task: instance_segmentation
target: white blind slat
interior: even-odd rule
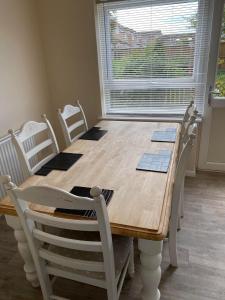
[[[100,70],[102,82],[105,112],[108,114],[113,113],[155,113],[178,114],[183,113],[190,101],[194,99],[200,113],[203,113],[206,88],[210,27],[209,29],[210,7],[210,0],[167,0],[161,1],[147,0],[133,1],[125,0],[119,2],[111,1],[97,5],[98,17],[98,39],[100,63]]]

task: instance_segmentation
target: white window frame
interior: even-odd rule
[[[225,106],[225,96],[220,96],[220,92],[216,89],[216,79],[218,72],[218,63],[216,63],[216,68],[214,82],[213,87],[211,87],[211,89],[209,97],[209,102],[211,106],[211,107],[216,108],[224,108]],[[219,43],[220,45],[221,39],[221,37],[222,25],[218,37],[214,37],[219,39]],[[219,45],[218,47],[217,56],[216,61],[219,57]],[[225,8],[225,0],[224,1],[223,8],[223,12]],[[225,23],[225,19],[224,21],[222,16],[222,19]],[[218,17],[219,19],[219,16]]]
[[[159,89],[174,88],[194,88],[203,81],[196,75],[200,72],[197,72],[201,65],[202,73],[206,74],[208,65],[207,63],[202,63],[198,55],[196,55],[199,45],[199,41],[198,37],[200,34],[199,28],[203,26],[199,21],[196,30],[194,62],[192,76],[189,77],[165,78],[119,79],[113,79],[112,69],[111,46],[110,21],[109,16],[109,11],[113,9],[119,9],[121,8],[149,6],[149,0],[130,0],[130,3],[118,2],[105,3],[104,6],[97,8],[96,21],[96,26],[97,38],[99,70],[101,93],[102,113],[103,117],[110,115],[135,115],[135,112],[128,112],[124,111],[120,112],[118,111],[107,113],[106,109],[105,88],[108,90],[115,90],[124,89],[129,90],[154,89],[161,88]],[[145,112],[145,115],[153,116],[172,117],[181,115],[182,113],[177,110],[174,112],[166,109],[160,108],[160,111],[156,109],[152,110],[151,114]],[[158,5],[185,3],[185,0],[152,0],[151,4],[159,6]],[[199,20],[204,20],[200,7],[204,2],[204,0],[199,0],[198,13]],[[101,38],[105,38],[105,47],[102,47],[102,43],[99,42]],[[99,24],[100,20],[105,20],[104,24]],[[104,53],[104,59],[102,58],[101,53]],[[204,98],[206,99],[206,90]],[[204,107],[203,109],[203,116],[204,114]]]

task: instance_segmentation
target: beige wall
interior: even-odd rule
[[[94,9],[93,0],[38,0],[39,14],[47,67],[48,77],[52,101],[52,108],[55,114],[56,109],[74,101],[79,99],[84,109],[89,126],[93,126],[97,121],[97,117],[101,115],[97,58],[95,30]],[[59,128],[57,119],[54,124],[58,138],[62,135]],[[62,140],[58,141],[62,146]]]
[[[225,108],[214,108],[212,111],[212,120],[210,133],[210,139],[208,153],[208,157],[207,161],[209,162],[220,163],[225,163]]]
[[[19,128],[22,123],[30,119],[39,120],[41,113],[48,112],[49,97],[47,84],[45,67],[43,59],[35,3],[33,0],[0,0],[0,109],[0,136],[6,135],[8,128]]]

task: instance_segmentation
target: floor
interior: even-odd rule
[[[225,176],[218,174],[200,173],[194,178],[187,178],[185,186],[185,216],[182,222],[182,229],[178,235],[179,269],[170,268],[169,263],[167,241],[164,245],[164,249],[162,267],[162,278],[160,286],[161,294],[161,300],[225,300]],[[12,230],[6,225],[3,216],[0,220],[0,239],[1,243],[0,248],[0,300],[41,300],[42,298],[40,289],[33,289],[25,279],[22,261],[16,249],[16,244],[14,239]],[[58,280],[58,284],[56,283],[56,288],[59,295],[72,299],[81,300],[102,300],[106,299],[106,295],[104,291],[100,289],[87,286],[64,280]],[[136,273],[135,278],[126,280],[121,295],[120,300],[140,300],[141,287],[140,272],[139,273],[140,266],[137,248],[135,253]]]

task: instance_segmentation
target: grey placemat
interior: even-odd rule
[[[144,153],[140,160],[136,169],[139,170],[150,171],[167,173],[169,168],[172,152],[171,150],[161,150],[157,153]]]
[[[152,137],[151,136],[151,141],[164,142],[170,142],[174,143],[176,140],[176,128],[168,128],[162,131],[154,131]]]

